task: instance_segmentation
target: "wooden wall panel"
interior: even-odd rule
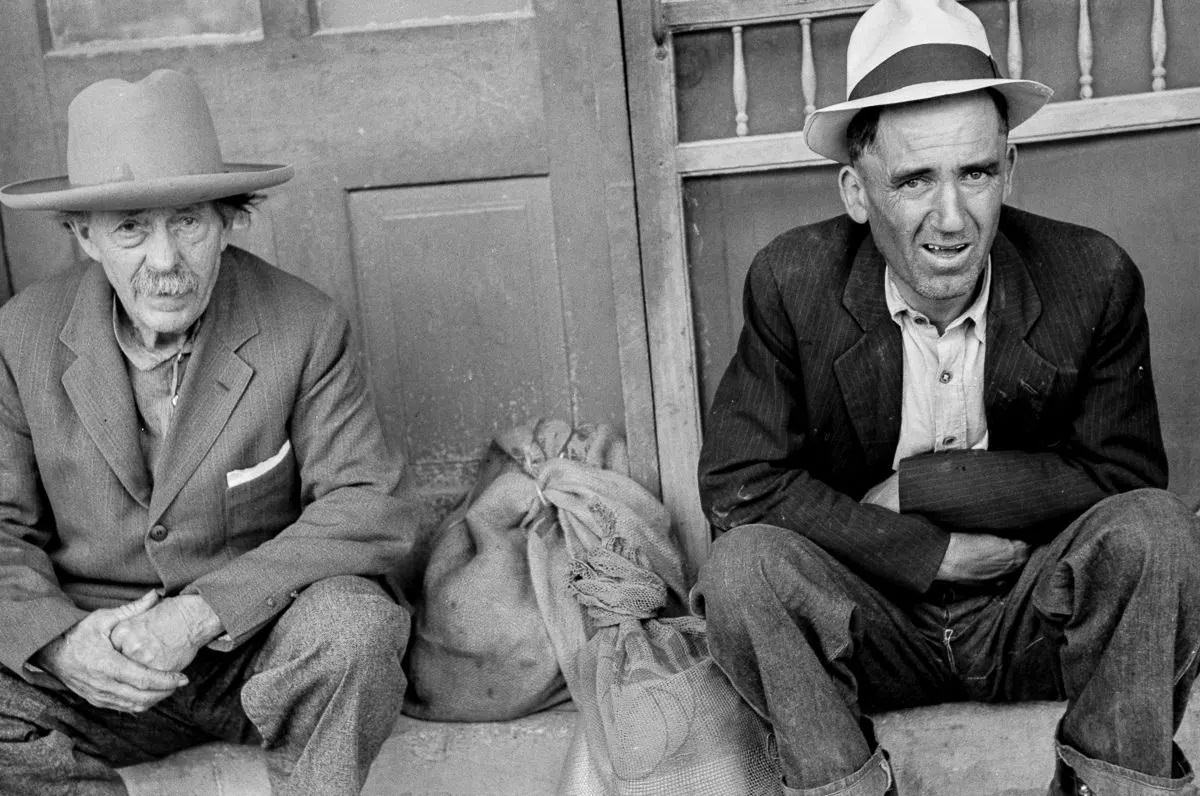
[[[688,261],[695,319],[699,385],[702,409],[707,412],[719,379],[735,349],[743,318],[741,302],[743,282],[754,253],[778,234],[797,225],[813,222],[843,212],[835,189],[836,167],[826,167],[733,176],[693,178],[684,182]]]
[[[393,447],[406,452],[424,491],[463,490],[487,439],[497,432],[537,416],[570,418],[570,398],[560,293],[561,276],[556,260],[548,180],[541,177],[439,185],[352,191],[348,197],[364,345],[379,413]]]

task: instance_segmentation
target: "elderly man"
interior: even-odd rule
[[[1005,207],[1016,156],[1007,134],[1047,101],[1048,87],[999,76],[979,20],[951,0],[881,0],[861,17],[848,46],[848,100],[814,113],[804,129],[810,148],[840,162],[839,185],[847,215],[781,234],[757,255],[746,281],[744,330],[712,405],[700,465],[702,503],[720,536],[701,574],[695,597],[707,614],[712,654],[743,698],[774,726],[788,794],[879,794],[895,790],[888,761],[863,713],[952,700],[1068,700],[1056,737],[1057,765],[1051,793],[1119,795],[1186,792],[1193,774],[1173,739],[1200,662],[1200,545],[1196,520],[1169,492],[1152,380],[1141,276],[1124,251],[1100,233]]]
[[[254,192],[289,180],[291,167],[224,164],[206,103],[197,85],[184,74],[162,69],[135,83],[106,79],[83,90],[69,106],[68,177],[19,183],[0,188],[0,200],[17,209],[57,210],[93,264],[25,289],[0,310],[0,680],[0,793],[124,794],[116,766],[143,761],[210,739],[262,744],[276,793],[358,794],[366,772],[396,718],[405,684],[400,665],[409,618],[378,580],[411,550],[411,535],[396,497],[400,467],[388,454],[340,313],[320,291],[228,244],[232,228],[246,220]]]

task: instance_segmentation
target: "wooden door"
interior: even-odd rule
[[[360,338],[380,414],[391,443],[409,456],[414,482],[435,509],[456,498],[469,482],[482,449],[494,432],[538,416],[614,424],[628,433],[635,477],[655,489],[657,480],[617,2],[534,0],[189,0],[167,4],[146,0],[7,0],[0,35],[0,132],[4,140],[0,177],[6,181],[64,173],[67,103],[85,85],[104,77],[136,79],[165,66],[193,74],[208,97],[227,161],[295,163],[296,179],[272,191],[245,240],[246,246],[324,289],[348,311]],[[72,245],[46,214],[3,213],[4,248],[10,292],[69,265]]]

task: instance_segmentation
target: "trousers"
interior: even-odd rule
[[[343,575],[313,583],[269,626],[228,653],[204,648],[185,670],[190,682],[144,713],[132,714],[94,707],[69,691],[38,688],[0,667],[0,794],[96,796],[127,793],[115,767],[149,761],[197,744],[218,740],[263,746],[273,792],[285,794],[359,794],[374,758],[397,720],[406,683],[400,664],[409,631],[409,613],[371,579]]]
[[[1200,521],[1168,491],[1145,489],[1106,498],[1044,545],[1034,548],[1024,567],[1010,579],[971,586],[939,584],[924,596],[889,592],[868,582],[799,533],[766,525],[739,526],[717,540],[696,585],[692,605],[706,616],[711,654],[739,694],[774,728],[787,792],[816,796],[882,794],[891,782],[885,751],[877,747],[867,713],[960,700],[995,702],[1067,699],[1068,705],[1057,731],[1057,752],[1096,793],[1128,794],[1184,792],[1192,778],[1190,766],[1174,741],[1200,661]]]

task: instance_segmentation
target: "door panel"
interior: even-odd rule
[[[0,117],[5,143],[0,176],[6,181],[63,173],[67,104],[80,89],[103,76],[136,80],[159,67],[192,73],[209,99],[226,160],[294,163],[297,177],[272,191],[242,243],[331,294],[353,319],[389,438],[410,456],[417,484],[431,506],[442,506],[464,490],[486,440],[510,424],[540,416],[614,424],[629,436],[634,475],[654,489],[657,479],[617,3],[493,0],[482,5],[446,0],[401,4],[261,0],[261,33],[236,19],[225,34],[208,33],[171,15],[146,14],[100,43],[52,33],[47,2],[104,10],[141,0],[11,0],[0,36],[0,88],[11,101]],[[73,247],[47,215],[3,212],[5,251],[15,289],[71,264]]]
[[[530,411],[551,417],[570,404],[560,299],[561,281],[555,257],[549,187],[544,177],[436,186],[351,192],[350,207],[355,249],[368,363],[376,378],[376,403],[393,442],[419,462],[440,461],[450,467],[478,457],[479,442],[473,435],[481,417],[505,426],[523,422]]]

